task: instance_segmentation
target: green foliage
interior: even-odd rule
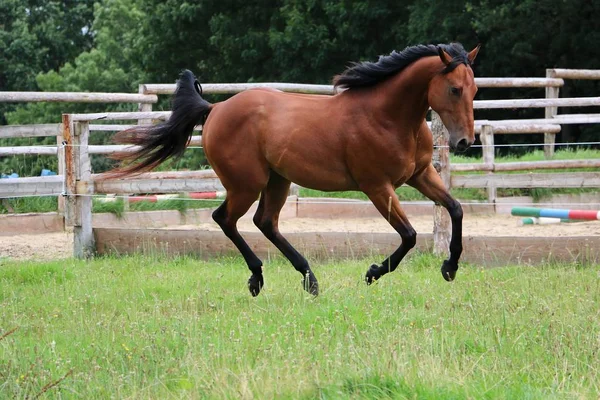
[[[600,39],[596,16],[600,11],[600,3],[581,0],[566,2],[557,0],[527,1],[508,0],[444,1],[438,0],[394,2],[390,0],[374,1],[293,0],[259,1],[111,0],[27,1],[5,0],[0,6],[0,90],[135,92],[139,83],[173,83],[182,69],[192,69],[203,82],[277,81],[327,83],[352,61],[375,60],[377,56],[415,44],[461,41],[468,49],[481,42],[482,48],[475,67],[478,76],[544,76],[546,67],[595,68],[600,62],[600,48],[594,44]],[[62,113],[133,110],[135,105],[39,103],[24,105],[0,105],[0,123],[24,124],[58,122]],[[595,140],[600,130],[594,125],[564,127],[557,140],[573,142]],[[543,89],[481,89],[478,98],[543,97]],[[568,82],[561,92],[563,96],[596,96],[600,82]],[[543,109],[533,110],[500,110],[478,111],[478,118],[542,117]],[[0,171],[33,175],[45,162],[26,157],[25,171],[15,162],[0,159]],[[201,153],[189,152],[180,163],[186,168],[198,168],[207,162]],[[541,135],[506,135],[497,137],[497,142],[539,142]],[[110,163],[95,158],[93,168],[97,172],[110,168]],[[51,144],[52,139],[27,141],[14,140],[11,144]],[[162,99],[155,109],[169,108],[168,99]],[[518,154],[526,149],[512,148],[504,151]],[[110,139],[103,135],[95,144],[105,143]],[[54,167],[52,160],[45,167]]]

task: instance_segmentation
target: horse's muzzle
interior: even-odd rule
[[[456,143],[454,145],[451,141],[450,143],[450,149],[453,151],[459,152],[463,152],[470,148],[473,143],[474,142],[470,142],[465,138],[461,139]]]

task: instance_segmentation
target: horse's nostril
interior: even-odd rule
[[[466,139],[462,139],[457,143],[456,148],[459,151],[463,151],[467,150],[470,146],[470,145]]]

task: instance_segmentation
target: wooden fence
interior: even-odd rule
[[[75,227],[75,257],[87,257],[94,249],[91,220],[92,196],[106,194],[161,193],[197,192],[223,190],[212,170],[191,172],[159,172],[146,174],[130,179],[103,181],[91,172],[90,154],[108,154],[117,150],[124,150],[123,146],[89,146],[89,135],[96,131],[116,131],[133,126],[122,124],[95,124],[96,121],[133,121],[143,123],[169,118],[170,112],[151,112],[152,104],[157,101],[157,94],[172,94],[176,85],[164,85],[142,84],[136,97],[109,97],[114,100],[135,102],[139,104],[139,112],[118,113],[71,114],[63,116],[63,124],[0,127],[0,137],[57,136],[57,146],[28,146],[0,148],[0,155],[31,154],[57,155],[61,164],[58,176],[10,179],[0,180],[0,197],[38,196],[63,194],[66,201],[66,223]],[[474,124],[484,146],[484,161],[478,164],[449,164],[443,125],[433,116],[432,126],[436,137],[436,145],[442,145],[435,151],[434,160],[448,187],[475,187],[488,189],[491,200],[495,199],[495,189],[505,187],[600,187],[600,174],[593,172],[569,173],[568,180],[561,174],[501,174],[497,172],[555,168],[586,168],[600,166],[597,160],[498,164],[494,163],[494,134],[527,133],[545,133],[545,152],[550,157],[554,147],[554,136],[563,124],[600,123],[600,115],[579,114],[557,115],[557,107],[582,107],[600,105],[600,97],[566,99],[558,97],[559,90],[564,84],[564,79],[590,79],[598,76],[597,71],[550,70],[546,78],[475,78],[479,88],[546,87],[546,98],[535,99],[475,101],[475,110],[503,108],[545,108],[547,118],[539,119],[490,121],[477,119]],[[254,87],[265,86],[292,92],[333,94],[333,86],[269,83],[255,84],[203,84],[204,93],[234,93]],[[435,209],[437,247],[446,249],[447,231],[446,211]],[[26,101],[27,97],[0,94],[0,101]],[[449,172],[484,171],[486,175],[453,175]],[[74,97],[53,94],[55,101],[76,101]],[[101,97],[84,94],[78,101],[97,101]],[[201,145],[201,136],[195,135],[191,144]]]

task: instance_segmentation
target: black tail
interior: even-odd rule
[[[201,98],[202,91],[201,86],[192,72],[185,69],[180,76],[172,103],[172,114],[166,122],[151,126],[139,126],[117,133],[114,138],[117,143],[136,145],[140,147],[133,152],[118,152],[111,157],[124,163],[121,167],[108,173],[111,177],[115,177],[148,171],[154,168],[168,159],[174,157],[180,157],[184,152],[193,132],[195,126],[204,122],[212,108],[212,104]]]

